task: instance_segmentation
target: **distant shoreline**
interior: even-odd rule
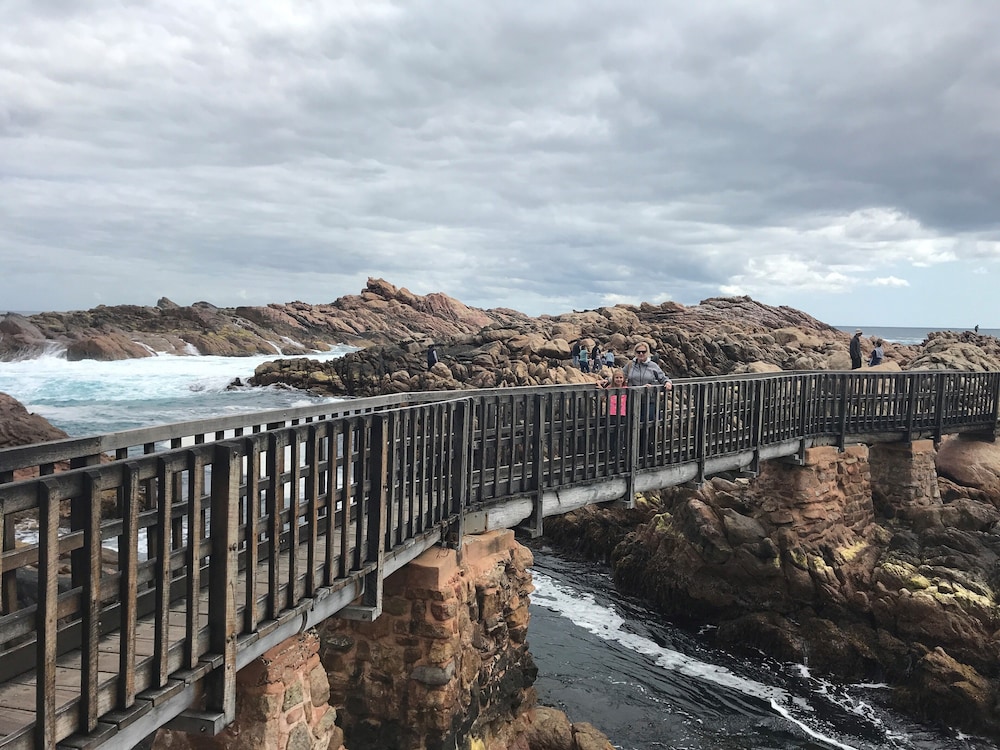
[[[975,327],[910,327],[888,326],[835,326],[838,330],[851,334],[859,328],[863,331],[863,335],[866,339],[881,338],[888,342],[909,345],[921,344],[931,332],[944,331],[959,332],[973,332]],[[1000,329],[984,328],[980,327],[979,335],[991,336],[1000,338]]]

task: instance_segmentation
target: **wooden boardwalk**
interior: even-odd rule
[[[822,372],[678,380],[673,391],[633,389],[626,419],[609,414],[607,391],[581,386],[402,395],[153,428],[0,451],[0,748],[132,746],[164,725],[206,735],[218,732],[235,717],[235,673],[266,650],[330,616],[371,619],[380,615],[382,579],[436,543],[457,544],[465,533],[512,526],[540,534],[544,517],[595,502],[631,501],[636,491],[693,480],[724,470],[756,470],[761,459],[801,456],[809,445],[908,440],[957,432],[996,435],[1000,373],[838,373]],[[38,525],[38,543],[18,545],[15,530],[27,519]],[[24,601],[24,578],[38,576],[37,600]],[[36,477],[14,481],[16,470],[34,470]]]

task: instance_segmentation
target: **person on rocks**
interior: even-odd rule
[[[875,340],[873,349],[870,355],[868,364],[870,368],[880,365],[884,360],[883,340],[879,338]]]
[[[861,342],[862,330],[857,328],[851,340],[849,349],[851,360],[851,370],[861,369],[863,360],[862,355]]]
[[[585,346],[581,346],[578,354],[579,366],[580,372],[588,373],[590,372],[589,357],[588,351]]]
[[[580,357],[581,345],[579,340],[575,340],[571,349],[571,353],[572,363],[574,368],[580,368]]]
[[[427,355],[427,364],[428,370],[432,369],[434,365],[438,363],[440,359],[435,345],[432,344],[428,350]]]
[[[604,364],[604,356],[599,344],[595,342],[590,354],[591,367],[593,372],[597,372]]]
[[[614,368],[616,365],[616,358],[613,349],[609,347],[605,352],[605,363],[607,367]]]

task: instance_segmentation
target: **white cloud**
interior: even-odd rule
[[[870,283],[872,286],[891,287],[909,287],[909,282],[904,279],[902,279],[892,276],[882,277],[872,279]]]

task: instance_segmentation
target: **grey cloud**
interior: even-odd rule
[[[217,294],[217,303],[246,294],[256,303],[353,292],[371,274],[422,292],[443,290],[473,305],[492,306],[513,298],[545,312],[594,306],[609,295],[640,301],[666,298],[693,303],[737,281],[778,301],[787,287],[767,282],[784,257],[810,271],[788,275],[788,284],[827,277],[875,275],[876,249],[889,248],[894,268],[879,269],[878,277],[903,276],[907,263],[996,258],[998,76],[997,19],[988,3],[946,4],[912,1],[821,3],[467,3],[276,6],[264,3],[9,3],[12,33],[0,41],[0,262],[25,252],[111,259],[130,270]],[[182,292],[162,288],[145,294],[183,299]],[[162,272],[165,255],[177,271]]]

